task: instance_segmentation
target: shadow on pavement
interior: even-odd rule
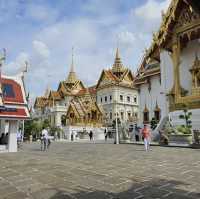
[[[190,186],[189,184],[180,182],[178,181],[171,181],[159,179],[154,180],[156,179],[144,182],[140,182],[138,181],[131,184],[129,188],[125,191],[123,191],[119,192],[121,187],[122,189],[123,185],[122,183],[118,188],[118,185],[112,187],[109,183],[107,188],[105,184],[101,191],[101,187],[97,188],[100,190],[92,190],[94,189],[88,190],[80,190],[77,186],[77,190],[75,187],[72,194],[71,194],[66,190],[70,189],[68,187],[57,190],[56,188],[56,194],[50,197],[50,199],[73,199],[71,198],[80,199],[135,199],[142,199],[140,198],[151,199],[161,198],[170,199],[195,199],[200,198],[200,193],[198,192],[191,192],[195,189],[191,187],[191,191],[190,191],[188,190]],[[106,189],[110,191],[105,191]]]

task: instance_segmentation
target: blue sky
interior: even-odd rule
[[[26,60],[30,63],[29,70],[26,76],[26,86],[31,95],[32,102],[35,96],[43,95],[45,89],[49,86],[53,89],[57,89],[58,83],[66,78],[70,67],[71,59],[71,49],[74,45],[75,57],[74,55],[75,68],[79,78],[87,85],[94,85],[98,79],[103,68],[109,68],[113,65],[115,51],[118,39],[122,60],[124,65],[130,67],[135,72],[139,64],[144,51],[150,44],[152,36],[152,32],[158,30],[161,19],[161,10],[166,10],[169,4],[170,0],[55,0],[0,0],[0,21],[1,29],[0,33],[1,43],[1,48],[6,48],[7,52],[7,59],[3,71],[4,74],[12,75],[21,71]]]

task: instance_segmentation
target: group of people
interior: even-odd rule
[[[0,139],[0,144],[3,145],[7,145],[8,143],[8,133],[4,134],[6,133],[2,133]]]
[[[41,135],[41,151],[47,151],[45,150],[49,149],[51,142],[51,141],[48,134],[48,130],[45,128],[43,128]]]

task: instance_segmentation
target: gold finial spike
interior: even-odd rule
[[[25,65],[22,72],[23,72],[23,74],[27,73],[28,71],[28,61],[25,61]]]
[[[50,84],[49,79],[53,76],[49,74],[46,76],[48,77],[48,81],[46,89],[44,95],[44,97],[48,98],[51,90],[50,88]]]
[[[6,57],[6,49],[4,47],[3,51],[3,55],[0,56],[0,66],[2,66],[4,61],[5,61]]]
[[[164,10],[161,10],[161,15],[163,20],[165,16],[165,14]]]
[[[71,66],[69,74],[67,78],[67,82],[70,83],[74,83],[78,80],[77,79],[74,67],[74,47],[72,47],[72,59]]]
[[[195,59],[198,60],[199,60],[198,56],[198,52],[196,52],[195,55]]]
[[[117,39],[117,44],[116,55],[116,59],[120,59],[119,50],[119,39],[120,41],[119,36],[118,34]]]
[[[3,95],[2,88],[2,79],[1,72],[2,74],[1,69],[3,65],[3,61],[5,61],[6,57],[6,51],[7,50],[3,49],[3,54],[4,55],[0,56],[0,107],[3,107],[4,105]]]
[[[74,72],[74,47],[72,47],[72,59],[70,72]]]
[[[119,52],[119,48],[117,46],[116,53],[116,59],[120,59]]]

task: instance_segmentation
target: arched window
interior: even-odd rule
[[[154,116],[156,120],[156,121],[160,121],[161,114],[160,113],[161,111],[159,107],[158,108],[158,104],[156,101],[156,106],[154,110]]]
[[[145,103],[145,108],[143,112],[143,123],[149,123],[149,111]]]
[[[96,120],[97,118],[97,112],[96,111],[92,111],[92,120]]]

